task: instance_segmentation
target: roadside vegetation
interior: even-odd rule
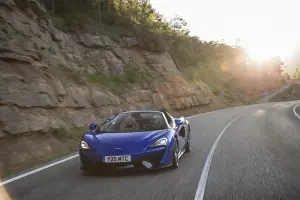
[[[85,85],[89,84],[98,85],[102,86],[109,90],[118,93],[122,93],[126,87],[127,89],[131,85],[149,81],[153,78],[159,78],[157,72],[141,72],[134,70],[128,66],[124,67],[124,70],[122,74],[108,75],[99,73],[93,74],[86,72],[79,72],[67,67],[63,64],[60,65],[53,69],[53,73],[60,77],[64,77],[71,80],[75,83],[79,85]]]
[[[300,83],[296,81],[294,81],[288,88],[282,91],[277,93],[275,96],[270,99],[270,102],[276,102],[291,101],[295,101],[300,99]]]
[[[168,19],[156,11],[151,5],[149,0],[63,0],[40,0],[52,16],[55,26],[65,32],[88,32],[95,35],[101,34],[110,36],[113,40],[117,40],[121,37],[133,37],[137,38],[140,48],[153,52],[163,52],[168,51],[172,57],[178,68],[185,76],[188,81],[196,81],[200,80],[206,83],[216,96],[222,95],[226,98],[241,101],[247,103],[251,102],[265,92],[278,88],[291,78],[287,73],[283,73],[284,65],[278,56],[264,62],[258,62],[252,61],[247,58],[247,52],[239,46],[239,40],[233,47],[219,41],[203,41],[199,38],[195,36],[191,36],[187,26],[187,22],[181,17],[175,14],[172,19]],[[141,81],[143,75],[130,70],[121,75],[84,75],[81,79],[102,84],[110,89],[119,87],[128,83],[135,83]],[[53,53],[52,49],[48,50]]]
[[[300,80],[300,68],[297,68],[293,75],[293,78],[297,80]]]

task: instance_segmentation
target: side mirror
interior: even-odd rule
[[[97,125],[96,123],[93,123],[89,125],[89,129],[92,131],[94,131],[96,129]]]
[[[177,126],[179,126],[183,124],[185,119],[183,118],[185,117],[181,117],[176,119],[175,118],[175,122]]]

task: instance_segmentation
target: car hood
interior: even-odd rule
[[[95,135],[94,136],[94,147],[92,147],[98,150],[98,151],[107,154],[112,154],[116,152],[116,149],[123,153],[123,154],[130,153],[137,153],[141,152],[157,139],[164,135],[164,134],[168,132],[168,130],[158,130],[154,131],[141,132],[119,133],[103,133]]]

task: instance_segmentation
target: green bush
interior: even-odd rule
[[[130,66],[125,66],[124,72],[122,74],[114,75],[107,75],[99,73],[92,74],[85,72],[81,72],[71,69],[67,67],[63,64],[61,62],[56,69],[58,70],[54,72],[59,76],[63,76],[68,78],[80,85],[85,85],[88,83],[94,84],[98,84],[113,90],[119,90],[121,91],[130,84],[134,84],[139,83],[143,81],[145,77],[145,73],[140,72],[130,68],[132,67]]]
[[[60,63],[58,67],[59,73],[58,71],[59,75],[62,75],[70,79],[76,83],[80,85],[84,85],[86,84],[84,79],[83,78],[81,73],[79,72],[69,68],[65,66],[65,65],[61,63],[61,65]]]
[[[123,91],[124,87],[126,87],[130,84],[134,84],[142,82],[143,76],[144,76],[143,73],[130,69],[125,69],[123,73],[119,75],[106,75],[98,73],[99,74],[87,74],[87,73],[84,75],[86,80],[91,83],[98,84],[99,84],[112,90],[119,91]]]
[[[147,50],[151,52],[158,52],[156,53],[165,52],[168,48],[169,46],[168,41],[168,37],[163,35],[164,34],[160,34],[150,31],[147,27],[143,27],[141,28],[142,30],[137,34],[137,38],[139,45],[140,48],[143,49]]]
[[[99,74],[85,74],[85,79],[89,82],[95,84],[99,84],[105,87],[112,89],[118,87],[119,85],[123,85],[123,81],[121,76],[117,75],[106,75],[98,73]]]
[[[202,44],[200,40],[197,40],[199,39],[195,37],[179,36],[175,36],[174,39],[173,45],[171,46],[170,53],[178,68],[181,70],[188,67],[196,67],[200,63],[204,63],[206,62],[208,57],[206,56],[204,51],[206,50],[205,45]]]
[[[217,96],[220,94],[221,90],[221,88],[217,87],[213,88],[211,90],[214,95]]]
[[[56,15],[52,17],[52,21],[54,26],[59,30],[63,31],[64,32],[68,32],[69,30],[68,24],[66,19],[58,15]]]
[[[71,139],[80,139],[88,129],[87,127],[75,128],[76,127],[69,129],[65,129],[63,128],[57,129],[52,132],[52,135],[57,138],[64,140]]]
[[[142,81],[142,76],[143,74],[139,72],[132,70],[127,70],[129,69],[125,70],[124,75],[123,75],[125,80],[129,82],[130,83],[138,83]]]
[[[53,55],[56,55],[56,53],[55,49],[52,45],[48,47],[48,52]]]

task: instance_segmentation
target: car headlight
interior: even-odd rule
[[[82,149],[91,149],[89,145],[84,141],[83,142],[82,140],[80,145]]]
[[[150,145],[149,147],[156,147],[163,146],[167,146],[168,141],[167,138],[161,138],[159,139]]]

